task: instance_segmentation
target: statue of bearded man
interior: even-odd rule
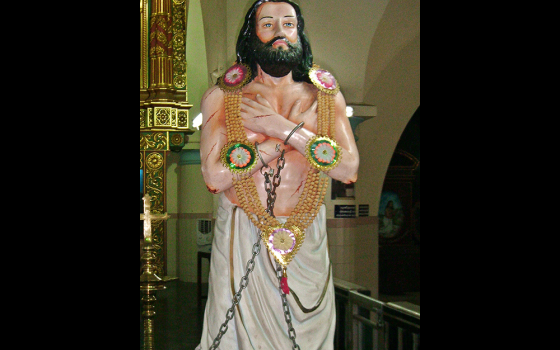
[[[304,32],[305,22],[298,5],[288,0],[259,0],[250,8],[238,39],[236,64],[203,97],[201,105],[203,116],[201,139],[202,172],[209,191],[220,196],[212,253],[208,300],[201,343],[197,349],[241,349],[290,349],[300,347],[307,350],[332,350],[336,322],[334,293],[326,230],[326,212],[323,202],[329,177],[346,183],[356,182],[359,165],[359,155],[346,113],[346,103],[334,76],[314,65],[310,44]],[[289,306],[291,322],[286,322],[283,298]]]

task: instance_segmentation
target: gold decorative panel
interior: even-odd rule
[[[161,107],[156,107],[152,105],[147,105],[145,109],[140,109],[140,131],[165,130],[169,130],[186,131],[192,134],[190,127],[191,127],[191,123],[189,110],[185,108]]]
[[[187,90],[187,72],[186,49],[186,42],[187,38],[186,27],[186,0],[174,0],[173,3],[173,81],[174,87],[178,90]]]
[[[152,196],[152,213],[163,214],[167,210],[166,195],[168,189],[166,184],[167,152],[180,152],[188,141],[188,136],[193,133],[189,111],[192,106],[188,103],[186,50],[187,34],[186,29],[188,0],[140,0],[140,169],[144,175],[144,193]],[[162,221],[155,221],[152,228],[156,258],[157,275],[165,276],[166,223]]]

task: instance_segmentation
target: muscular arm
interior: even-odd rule
[[[201,167],[203,176],[209,191],[215,194],[227,191],[233,187],[231,171],[222,165],[220,157],[222,149],[228,142],[224,101],[225,96],[222,90],[218,87],[213,87],[206,92],[202,99],[201,107],[203,118],[201,137]],[[272,138],[263,136],[249,131],[248,135],[250,143],[259,142],[259,150],[263,158],[264,162],[268,164],[276,160],[280,155],[276,150],[276,145],[281,142]],[[258,172],[263,166],[259,157],[256,167],[252,170],[252,174]]]
[[[242,113],[246,127],[251,130],[265,134],[278,139],[285,140],[296,126],[302,121],[306,122],[306,127],[309,123],[316,125],[316,115],[307,111],[298,115],[297,113],[292,113],[288,119],[276,114],[264,98],[258,97],[257,101],[243,100]],[[346,114],[346,103],[343,96],[340,92],[336,97],[336,140],[343,150],[343,155],[339,166],[328,173],[330,177],[348,184],[353,183],[357,181],[360,160],[358,151],[350,124]],[[317,135],[307,128],[301,129],[290,138],[289,143],[292,147],[305,156],[307,143],[311,139]],[[265,118],[255,118],[260,115],[268,116]]]

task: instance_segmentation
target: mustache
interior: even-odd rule
[[[265,44],[263,45],[268,48],[272,48],[274,43],[279,40],[283,40],[287,45],[290,49],[292,49],[296,48],[296,45],[292,44],[286,37],[279,36],[274,38]]]

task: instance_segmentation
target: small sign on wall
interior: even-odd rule
[[[335,218],[356,218],[356,205],[335,205]]]

